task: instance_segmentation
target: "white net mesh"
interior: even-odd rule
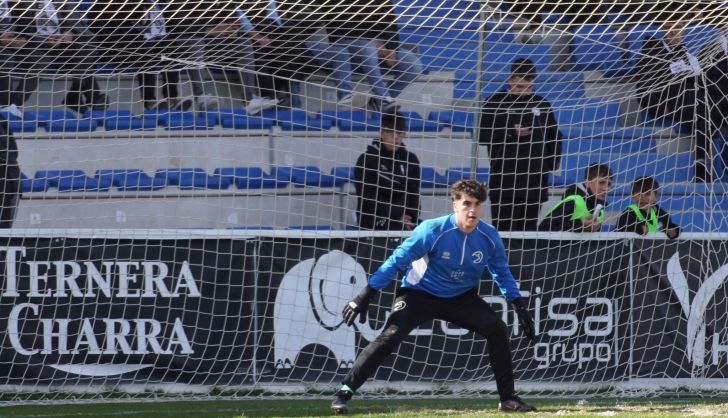
[[[112,1],[0,0],[0,112],[12,134],[4,141],[2,223],[6,229],[0,251],[4,271],[0,321],[6,330],[0,353],[8,401],[24,401],[28,390],[50,391],[49,398],[104,397],[119,389],[145,399],[154,390],[257,396],[268,389],[289,394],[336,387],[358,353],[382,330],[397,290],[390,286],[378,298],[368,323],[342,327],[340,309],[419,221],[451,212],[448,185],[471,177],[490,184],[483,218],[503,234],[511,268],[537,320],[537,341],[522,339],[515,316],[486,276],[479,291],[510,326],[517,387],[546,395],[561,390],[596,393],[637,389],[659,394],[667,388],[725,389],[726,359],[725,234],[728,230],[724,125],[728,111],[728,48],[724,31],[726,10],[720,2],[484,2],[464,0],[333,1]],[[424,395],[494,391],[484,340],[442,320],[418,327],[363,389],[396,389]]]

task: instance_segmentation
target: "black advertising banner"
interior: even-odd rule
[[[520,266],[513,274],[520,279],[522,292],[530,297],[539,325],[539,335],[533,345],[518,335],[516,314],[507,305],[489,278],[484,279],[480,294],[491,304],[513,331],[512,338],[517,379],[575,381],[609,381],[627,379],[628,348],[625,343],[628,331],[628,285],[630,253],[623,240],[613,241],[574,242],[506,240],[510,264]],[[341,323],[342,306],[365,285],[367,276],[377,268],[396,244],[383,239],[363,240],[309,240],[282,239],[264,242],[260,249],[260,272],[270,272],[270,287],[258,299],[264,319],[261,325],[265,337],[260,341],[271,349],[259,353],[269,380],[328,381],[348,371],[357,353],[382,330],[392,303],[395,286],[388,288],[370,312],[374,318],[349,328]],[[441,320],[417,328],[401,345],[396,356],[390,356],[378,372],[376,378],[386,380],[491,380],[485,340]]]
[[[254,265],[250,256],[252,250],[246,240],[132,240],[52,238],[6,239],[0,242],[0,269],[3,273],[0,297],[0,328],[5,330],[0,348],[0,362],[4,371],[0,376],[0,384],[22,384],[71,385],[83,382],[114,383],[158,383],[231,384],[243,382],[253,357],[252,346],[248,341],[252,328],[252,283],[246,282]]]
[[[634,378],[727,378],[728,372],[728,242],[715,240],[666,241],[634,240],[634,302],[633,317],[634,347],[632,373]]]
[[[349,371],[358,353],[382,331],[397,292],[396,283],[381,292],[370,307],[368,321],[348,327],[342,323],[341,309],[366,283],[367,279],[402,240],[398,238],[278,238],[141,240],[56,238],[0,239],[0,361],[2,385],[184,384],[253,387],[259,384],[334,383]],[[516,314],[500,295],[489,276],[482,279],[480,293],[510,328],[515,375],[518,381],[568,383],[617,383],[634,379],[727,378],[728,372],[728,242],[717,240],[658,240],[636,239],[562,240],[504,239],[510,265],[535,318],[537,337],[529,343],[519,330]],[[418,382],[492,381],[485,339],[438,319],[418,327],[376,372],[376,380]]]

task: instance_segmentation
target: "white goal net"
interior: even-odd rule
[[[727,295],[728,260],[728,9],[721,1],[664,1],[265,0],[4,0],[0,2],[0,188],[0,308],[1,402],[129,397],[215,396],[316,395],[337,389],[359,352],[382,331],[399,286],[394,283],[379,295],[365,324],[342,325],[341,309],[420,221],[452,212],[448,187],[461,179],[477,179],[490,187],[482,218],[501,232],[512,270],[536,320],[536,340],[524,339],[515,314],[486,275],[479,291],[509,325],[517,388],[539,394],[659,393],[684,388],[701,393],[725,390],[728,371]],[[496,393],[484,338],[443,321],[423,323],[385,362],[361,391],[384,397],[391,390],[428,396]]]

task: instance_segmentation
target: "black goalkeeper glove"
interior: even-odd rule
[[[518,316],[519,324],[525,336],[529,338],[529,340],[533,341],[535,337],[535,331],[533,319],[529,311],[523,298],[517,298],[511,302],[511,303],[515,309]]]
[[[347,326],[351,326],[354,322],[358,314],[359,316],[359,322],[363,324],[366,320],[369,303],[376,293],[376,291],[368,285],[366,285],[359,294],[350,301],[347,304],[344,308],[342,314],[345,322]]]

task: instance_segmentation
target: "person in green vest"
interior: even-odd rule
[[[656,204],[659,194],[659,184],[653,177],[645,176],[635,180],[632,185],[631,196],[634,203],[630,205],[623,211],[618,220],[616,230],[620,232],[634,232],[641,235],[651,233],[664,232],[671,239],[677,238],[680,234],[680,227],[672,222],[668,213],[662,209]]]
[[[585,172],[585,181],[568,187],[565,191],[563,197],[547,214],[544,219],[539,225],[539,230],[546,231],[591,232],[599,232],[604,221],[604,212],[606,205],[606,197],[612,185],[612,171],[608,165],[599,163],[588,166]]]

